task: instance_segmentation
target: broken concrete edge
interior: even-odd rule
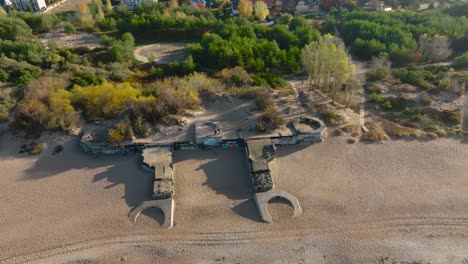
[[[130,221],[134,224],[136,224],[137,219],[141,212],[149,208],[160,208],[164,215],[164,221],[161,226],[163,228],[169,229],[173,227],[175,204],[173,198],[168,198],[170,199],[152,200],[144,201],[130,212],[129,217]]]
[[[258,208],[261,219],[265,222],[269,223],[273,223],[273,220],[267,209],[268,202],[274,198],[279,197],[288,200],[292,204],[294,211],[293,217],[297,217],[302,215],[302,209],[297,198],[294,196],[283,190],[269,190],[271,191],[255,193],[254,195],[254,199]]]

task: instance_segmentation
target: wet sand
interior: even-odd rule
[[[394,141],[383,144],[346,144],[343,137],[330,138],[321,144],[279,147],[274,161],[270,164],[276,187],[288,191],[300,200],[305,215],[295,219],[286,219],[293,212],[285,205],[277,202],[268,208],[278,223],[268,224],[261,223],[253,200],[247,164],[242,150],[183,151],[175,153],[175,186],[176,198],[175,227],[170,230],[158,229],[162,214],[155,209],[148,211],[138,219],[137,225],[133,226],[127,218],[129,211],[151,195],[151,174],[141,169],[138,156],[92,158],[79,152],[77,140],[65,138],[64,153],[52,155],[53,142],[38,158],[16,154],[23,142],[7,134],[0,137],[0,263],[11,263],[147,263],[407,263],[462,263],[468,256],[468,144],[458,139],[444,139],[422,143],[415,141]]]

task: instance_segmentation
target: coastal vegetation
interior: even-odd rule
[[[468,21],[452,9],[431,13],[405,11],[385,12],[364,12],[351,3],[346,4],[347,8],[330,8],[328,16],[321,21],[303,16],[295,16],[272,9],[260,2],[239,1],[239,17],[231,17],[229,1],[217,1],[213,9],[199,8],[174,1],[166,3],[143,2],[131,11],[122,6],[112,8],[107,1],[92,0],[90,4],[79,2],[75,16],[12,11],[0,14],[0,83],[0,121],[9,123],[11,128],[37,136],[42,131],[70,131],[83,119],[87,122],[98,119],[111,120],[116,124],[108,134],[115,144],[135,136],[145,136],[149,130],[168,122],[176,115],[182,115],[201,108],[204,101],[214,101],[220,93],[253,101],[259,114],[257,129],[264,132],[278,128],[284,123],[282,110],[278,109],[277,101],[296,96],[296,92],[284,76],[302,79],[307,92],[316,91],[330,100],[332,104],[318,104],[305,97],[305,106],[333,126],[345,125],[348,119],[338,108],[342,106],[359,111],[360,96],[365,96],[373,112],[388,123],[380,126],[391,135],[415,135],[411,132],[401,132],[400,126],[418,129],[426,133],[459,133],[462,116],[460,109],[434,109],[443,96],[456,100],[465,93],[467,78],[463,70],[468,64],[467,51]],[[151,61],[143,63],[134,58],[134,48],[145,43],[175,41],[187,43],[187,57],[165,65]],[[99,45],[93,49],[81,46],[66,47],[55,41],[41,42],[40,35],[60,30],[72,36],[81,30],[99,35]],[[363,73],[358,73],[355,59],[363,60],[369,64]],[[418,65],[441,61],[446,64],[423,67]],[[269,24],[262,21],[273,15],[275,20]]]

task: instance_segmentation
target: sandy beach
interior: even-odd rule
[[[49,145],[40,156],[31,156],[17,153],[24,141],[5,133],[0,140],[0,263],[385,263],[468,263],[468,143],[459,139],[441,139],[429,142],[407,141],[391,141],[384,144],[345,143],[345,137],[333,137],[320,144],[278,147],[276,159],[270,164],[276,187],[287,191],[299,198],[304,215],[294,219],[287,218],[293,212],[286,204],[272,203],[268,208],[277,222],[273,224],[261,223],[253,200],[248,169],[243,151],[239,149],[175,152],[175,226],[169,230],[160,229],[161,213],[153,208],[140,217],[136,225],[132,225],[128,219],[129,210],[151,197],[151,174],[142,169],[137,154],[121,157],[90,157],[80,152],[77,139],[63,137],[64,152],[52,156],[52,150],[55,138],[51,136]]]

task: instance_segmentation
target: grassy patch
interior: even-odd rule
[[[326,125],[343,125],[346,121],[346,117],[337,110],[331,106],[323,104],[324,105],[320,105],[316,106],[316,108],[317,112],[321,115],[322,119],[328,124]]]
[[[420,138],[426,134],[422,131],[418,129],[407,127],[394,122],[383,119],[381,119],[379,123],[386,133],[387,134],[392,136],[401,137],[411,137]]]

